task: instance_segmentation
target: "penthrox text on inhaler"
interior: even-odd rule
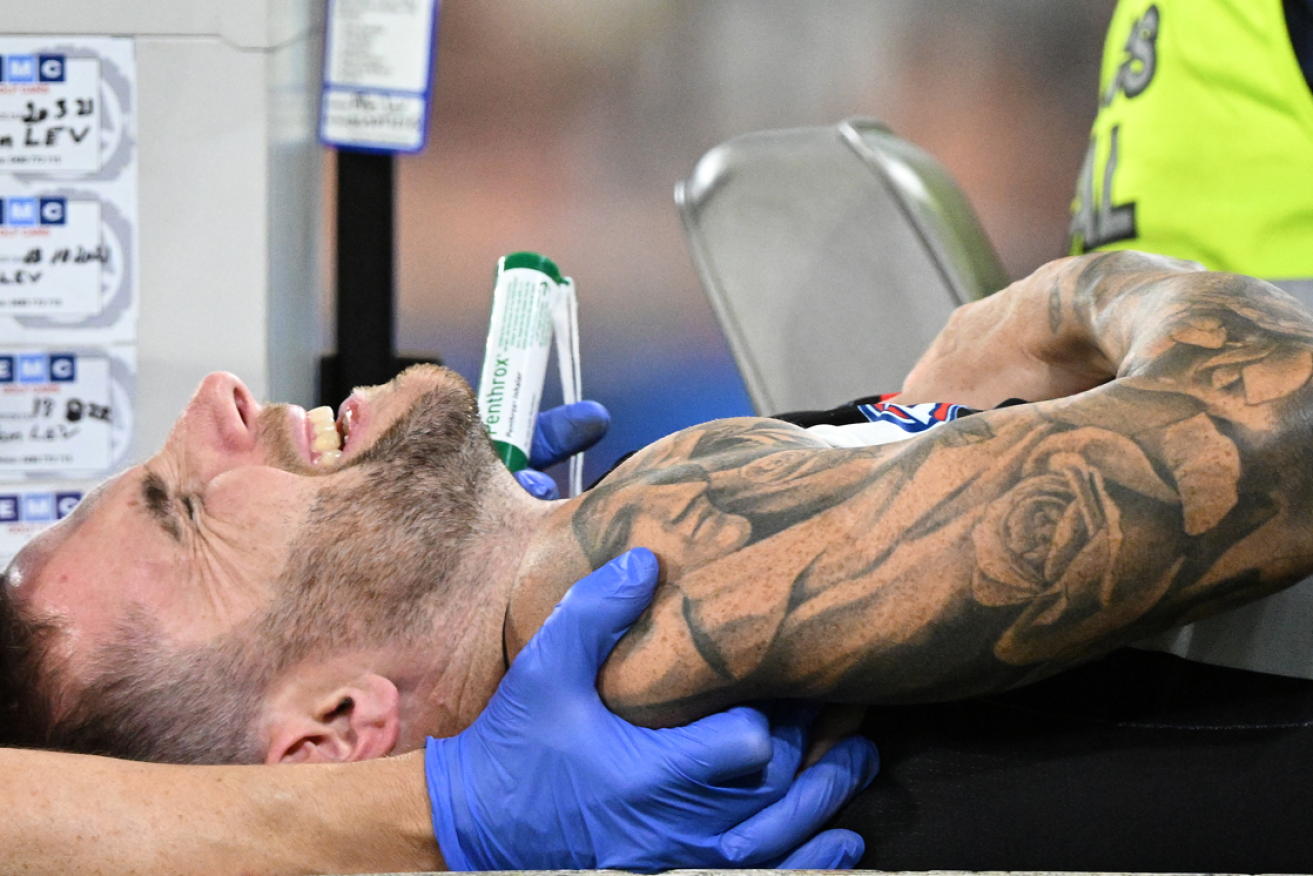
[[[500,258],[497,270],[487,342],[478,392],[479,411],[499,456],[512,472],[527,468],[534,430],[546,375],[549,352],[555,335],[564,402],[578,401],[581,392],[578,361],[577,308],[573,282],[561,275],[556,265],[548,258],[531,252],[518,252]],[[578,494],[582,477],[580,454],[571,459],[571,494]]]

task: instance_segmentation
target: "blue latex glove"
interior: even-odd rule
[[[634,549],[576,584],[516,659],[484,713],[460,736],[427,742],[426,767],[435,834],[450,870],[566,869],[611,868],[650,871],[677,867],[742,868],[782,863],[793,868],[851,867],[863,850],[861,838],[848,831],[826,831],[789,856],[790,851],[822,826],[851,795],[871,781],[879,763],[874,746],[865,739],[847,739],[795,780],[810,717],[801,708],[788,709],[774,727],[757,708],[737,707],[682,728],[651,730],[634,727],[605,709],[596,691],[596,673],[618,639],[647,606],[655,586],[658,564],[650,551]]]
[[[527,492],[539,499],[558,499],[559,493],[555,480],[539,470],[561,462],[575,453],[583,451],[597,443],[609,428],[610,416],[605,407],[594,401],[585,400],[568,405],[563,405],[541,412],[537,419],[530,453],[529,468],[516,472],[515,476]]]

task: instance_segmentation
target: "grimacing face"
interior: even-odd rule
[[[94,680],[98,652],[127,629],[144,621],[175,647],[200,646],[277,604],[280,588],[303,587],[308,579],[338,578],[359,586],[387,612],[377,591],[397,577],[400,589],[420,587],[425,557],[417,557],[411,581],[391,569],[381,572],[377,541],[388,539],[389,524],[375,512],[380,503],[407,504],[448,475],[440,471],[426,479],[408,471],[448,447],[478,444],[469,433],[473,401],[465,382],[441,368],[423,367],[409,370],[389,384],[356,391],[340,408],[336,426],[345,439],[340,461],[320,457],[305,410],[293,405],[259,405],[239,379],[227,373],[209,374],[175,424],[161,452],[100,486],[70,516],[25,546],[8,570],[10,590],[28,615],[53,618],[60,628],[51,655],[73,687]],[[412,547],[415,534],[402,532],[395,539]],[[396,592],[395,600],[412,599],[416,594]],[[446,444],[415,447],[442,438]]]

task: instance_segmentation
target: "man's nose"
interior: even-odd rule
[[[181,442],[179,449],[201,464],[201,469],[222,468],[245,461],[257,448],[256,424],[260,406],[240,379],[228,372],[216,372],[207,376],[201,383],[170,436],[170,443]]]

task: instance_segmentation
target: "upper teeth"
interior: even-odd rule
[[[311,448],[316,454],[315,461],[318,466],[339,462],[342,456],[341,447],[341,436],[338,431],[332,409],[326,406],[311,409],[307,414],[312,432]]]

